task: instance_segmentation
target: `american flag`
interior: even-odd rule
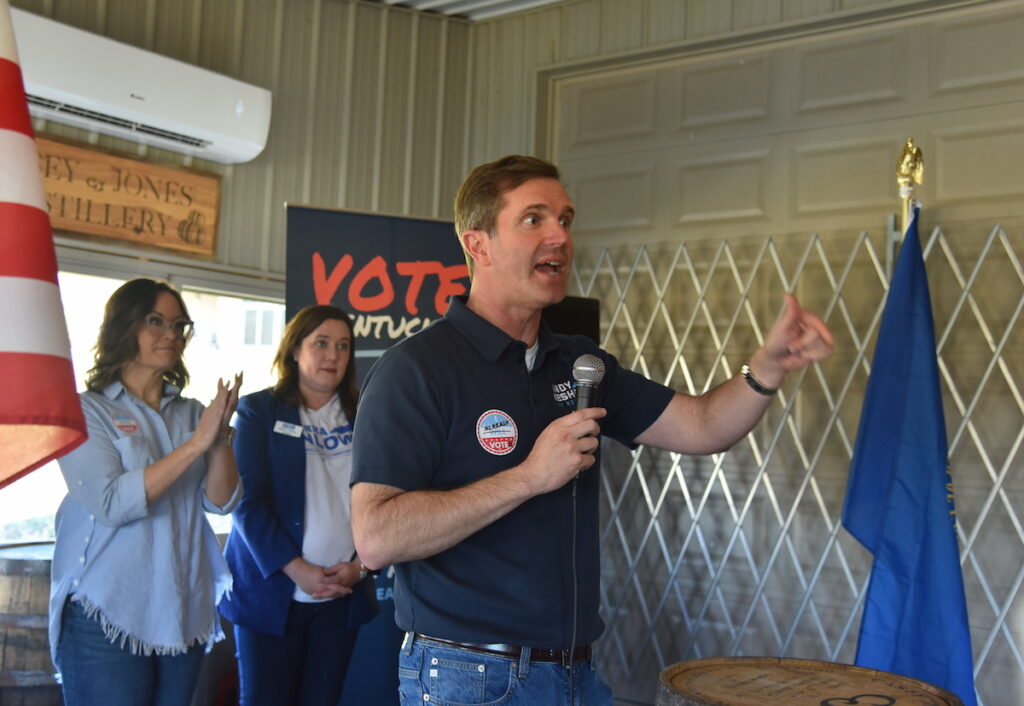
[[[85,423],[75,388],[68,337],[57,281],[57,264],[35,142],[13,32],[9,0],[0,0],[0,488],[76,447],[86,439]]]

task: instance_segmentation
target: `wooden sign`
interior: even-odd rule
[[[78,234],[94,235],[173,250],[205,255],[214,255],[218,220],[220,177],[215,175],[161,166],[38,137],[37,146],[47,205],[53,229]]]

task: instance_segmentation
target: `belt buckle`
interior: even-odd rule
[[[573,665],[573,649],[564,649],[560,650],[559,649],[561,666],[564,668],[571,668]]]

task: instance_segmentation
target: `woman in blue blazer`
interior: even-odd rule
[[[232,593],[218,604],[221,614],[234,623],[239,669],[241,706],[296,704],[335,706],[340,696],[359,626],[377,613],[372,580],[356,556],[350,528],[349,503],[352,434],[357,398],[351,319],[333,306],[310,306],[302,310],[288,323],[274,361],[279,380],[274,387],[243,397],[238,405],[234,446],[244,490],[224,552],[234,580]]]

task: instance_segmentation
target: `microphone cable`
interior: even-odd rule
[[[571,641],[567,660],[569,695],[569,705],[574,704],[574,669],[573,658],[576,644],[578,621],[578,580],[576,551],[578,538],[577,507],[577,489],[579,481],[579,474],[572,481],[571,520],[572,524],[571,537],[572,591],[573,589],[572,607],[573,611]]]

